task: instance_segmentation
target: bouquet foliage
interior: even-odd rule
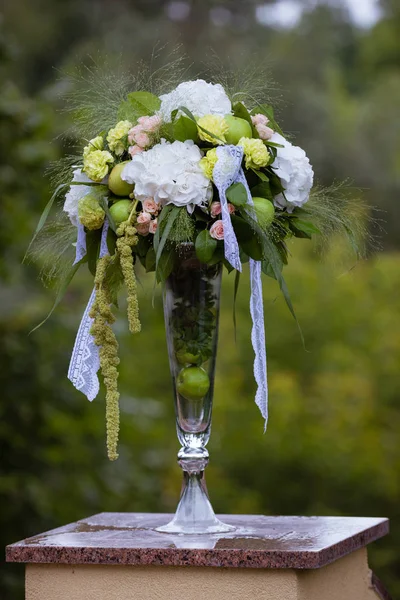
[[[140,262],[146,272],[154,272],[157,282],[164,283],[179,263],[188,246],[193,245],[198,261],[209,266],[222,264],[228,272],[236,271],[235,291],[238,285],[242,264],[250,262],[253,269],[253,294],[256,310],[259,272],[276,280],[292,313],[293,309],[282,272],[289,259],[288,242],[291,238],[319,238],[323,243],[335,233],[344,233],[358,253],[365,224],[365,206],[344,193],[341,186],[325,189],[313,186],[313,170],[304,150],[289,141],[276,120],[272,106],[247,90],[229,90],[219,83],[199,79],[183,82],[162,93],[154,93],[140,87],[128,93],[106,90],[104,102],[91,103],[88,91],[75,106],[75,115],[86,139],[81,153],[61,161],[52,174],[56,189],[39,222],[31,249],[32,254],[53,248],[49,277],[57,275],[66,260],[74,263],[64,273],[57,297],[57,303],[77,270],[84,266],[93,280],[94,290],[82,323],[75,351],[91,354],[90,373],[101,369],[106,389],[108,452],[111,459],[116,459],[119,423],[118,404],[118,344],[112,328],[119,292],[125,287],[129,328],[132,333],[140,332],[140,323],[135,268]],[[200,368],[209,355],[207,340],[190,337],[179,341],[177,351],[183,364]],[[68,376],[92,401],[98,391],[97,377],[85,377],[85,357],[77,363],[76,355]],[[63,201],[62,218],[45,225],[54,201],[61,197]],[[266,419],[266,382],[257,403]],[[176,311],[176,319],[184,319],[187,308]],[[257,343],[265,348],[264,331]],[[85,334],[86,346],[79,348],[79,341]],[[265,372],[265,361],[261,357],[260,370]],[[151,77],[151,90],[157,88]],[[71,261],[72,248],[76,257]]]

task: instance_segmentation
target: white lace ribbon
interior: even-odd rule
[[[253,205],[251,194],[242,168],[243,148],[239,146],[228,145],[217,147],[218,162],[214,165],[213,180],[218,190],[221,204],[221,213],[224,230],[224,252],[226,260],[238,271],[242,270],[240,259],[238,243],[233,228],[228,208],[226,193],[227,189],[234,183],[242,183],[246,190],[249,204]],[[255,354],[254,367],[254,375],[257,386],[255,401],[265,421],[266,428],[268,417],[268,394],[266,348],[261,273],[261,262],[250,259],[250,281],[251,285],[250,306],[250,311],[252,319],[252,328],[251,337],[253,349]],[[251,217],[256,218],[255,213]]]
[[[83,259],[87,252],[86,245],[86,236],[85,229],[82,223],[78,223],[77,231],[76,254],[75,259],[73,265],[75,265]]]
[[[238,243],[233,228],[229,212],[226,194],[227,189],[235,182],[241,169],[241,164],[243,156],[243,148],[239,146],[232,146],[230,145],[217,147],[217,155],[218,159],[213,170],[213,180],[218,190],[221,206],[221,213],[224,230],[224,254],[227,261],[231,264],[233,268],[241,272],[242,270]]]
[[[91,401],[96,397],[99,391],[99,382],[97,374],[100,367],[99,348],[95,343],[91,331],[93,320],[90,316],[90,312],[95,299],[95,289],[93,289],[88,303],[82,318],[75,341],[71,357],[68,373],[68,378],[77,390],[81,391]],[[99,254],[100,258],[108,254],[107,242],[108,224],[107,219],[103,226]],[[85,255],[86,253],[86,235],[85,237]],[[79,229],[78,231],[78,239],[79,241]],[[77,252],[78,250],[78,242],[77,243]],[[76,257],[75,262],[78,262]]]

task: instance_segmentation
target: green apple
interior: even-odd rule
[[[126,161],[116,165],[111,171],[109,176],[108,185],[109,189],[117,196],[127,196],[134,190],[134,185],[130,184],[125,181],[121,179],[121,174],[125,166],[130,161]]]
[[[114,203],[109,209],[110,214],[115,224],[118,225],[123,222],[127,220],[129,216],[132,209],[132,201],[127,199],[122,199],[124,200],[119,200]]]
[[[252,129],[249,123],[244,119],[230,115],[225,115],[224,119],[229,124],[229,131],[225,134],[225,138],[228,144],[236,145],[242,137],[252,138]]]
[[[253,197],[254,208],[257,216],[257,220],[259,224],[262,228],[266,228],[270,226],[274,218],[275,212],[274,206],[271,201],[267,199],[259,197]]]
[[[194,401],[202,399],[208,391],[210,386],[210,381],[207,372],[201,367],[189,366],[191,367],[186,367],[181,370],[178,375],[176,385],[178,393],[188,400]]]

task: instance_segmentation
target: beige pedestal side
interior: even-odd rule
[[[139,513],[101,513],[8,546],[6,550],[7,561],[26,563],[26,600],[379,600],[390,600],[380,583],[369,571],[366,546],[388,533],[388,520],[383,518],[345,517],[304,517],[248,515],[221,515],[220,519],[234,527],[229,532],[197,535],[168,534],[157,529],[171,519],[171,515]]]
[[[199,567],[129,566],[88,565],[65,565],[29,564],[26,570],[26,600],[297,600],[377,600],[382,597],[372,586],[366,550],[362,549],[320,569],[305,570],[239,569]]]

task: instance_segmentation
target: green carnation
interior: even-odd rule
[[[200,139],[215,145],[226,143],[225,134],[229,131],[229,126],[224,117],[220,115],[210,114],[197,119],[198,128],[198,132]],[[207,130],[211,135],[210,135],[203,130]]]
[[[96,230],[101,228],[104,222],[105,217],[105,213],[99,204],[97,195],[90,193],[79,200],[78,207],[78,217],[81,223],[89,230]]]
[[[216,151],[216,148],[211,148],[206,154],[200,161],[200,166],[208,179],[212,180],[213,172],[216,163],[218,159]]]
[[[243,147],[244,151],[245,159],[245,165],[247,169],[259,169],[266,166],[270,160],[270,155],[266,147],[261,139],[256,139],[243,137],[239,140],[238,145]]]
[[[84,147],[83,153],[83,157],[84,159],[92,152],[96,150],[102,150],[104,145],[104,141],[102,136],[97,136],[89,141],[88,145]]]
[[[127,141],[127,136],[129,131],[132,127],[132,123],[128,120],[124,120],[117,123],[115,127],[109,130],[107,137],[107,141],[110,149],[113,152],[118,156],[120,156],[124,153],[128,146]]]
[[[108,174],[109,170],[109,165],[113,163],[114,160],[110,152],[106,151],[99,150],[95,150],[90,152],[84,157],[83,164],[83,171],[88,177],[94,181],[99,182]]]

